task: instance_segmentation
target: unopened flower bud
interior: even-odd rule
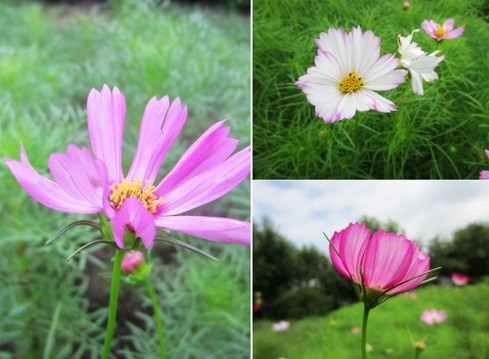
[[[144,263],[144,255],[139,251],[130,251],[126,253],[125,252],[122,262],[121,268],[122,272],[127,273],[125,274],[130,274],[132,273]]]
[[[408,10],[410,7],[410,3],[407,1],[405,1],[402,6],[403,6],[404,11],[405,10]]]

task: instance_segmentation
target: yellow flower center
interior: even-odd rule
[[[164,204],[163,198],[159,197],[159,198],[155,195],[156,187],[148,181],[144,182],[138,179],[131,181],[124,179],[121,181],[123,182],[111,184],[109,188],[111,192],[109,199],[115,210],[119,210],[126,198],[132,197],[139,199],[144,206],[146,208],[152,213],[156,212],[158,205]]]
[[[341,92],[346,93],[351,93],[359,89],[364,86],[364,84],[361,78],[354,72],[350,72],[340,83],[339,87]]]
[[[440,38],[445,35],[446,32],[444,28],[440,26],[436,29],[435,34],[438,38]]]

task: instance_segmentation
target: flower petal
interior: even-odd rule
[[[143,205],[139,199],[130,197],[125,200],[123,204],[112,219],[112,225],[115,241],[119,248],[125,248],[124,237],[127,229],[138,237],[142,239],[144,245],[148,250],[152,245],[156,235],[156,229],[153,216]]]
[[[115,86],[112,93],[107,85],[104,85],[101,93],[94,89],[92,89],[88,97],[87,104],[87,109],[88,131],[93,152],[96,157],[104,161],[107,167],[110,181],[115,182],[121,180],[123,176],[122,169],[122,146],[126,107],[124,95]]]
[[[74,145],[69,145],[66,154],[54,153],[49,157],[49,169],[54,179],[66,193],[80,201],[86,201],[101,209],[103,208],[104,192],[107,187],[107,170],[105,164],[100,159],[95,159],[87,149],[78,147]]]
[[[360,268],[361,270],[364,255],[370,236],[370,230],[362,223],[355,223],[348,226],[348,227],[339,232],[334,232],[329,249],[330,256],[334,266],[343,276],[356,282],[361,284],[361,279]],[[338,252],[337,254],[334,249],[335,247]]]
[[[464,32],[464,26],[463,26],[456,28],[456,29],[445,34],[444,38],[447,39],[453,39],[461,36]]]
[[[4,160],[21,187],[33,198],[45,206],[55,210],[63,212],[83,214],[96,213],[101,211],[101,204],[95,204],[83,198],[76,198],[67,193],[59,184],[40,175],[30,164],[22,144],[21,145],[21,162],[6,158]]]
[[[227,159],[233,153],[237,146],[239,141],[237,139],[228,137],[231,128],[223,126],[225,119],[210,127],[205,133],[201,135],[199,139],[193,143],[166,177],[162,180],[158,186],[164,193],[168,192],[171,188],[175,187],[178,183],[182,183],[195,176],[217,165]]]
[[[201,216],[165,216],[163,217],[155,218],[155,223],[157,227],[163,228],[180,232],[189,235],[202,238],[213,241],[250,245],[250,223],[233,219]]]
[[[154,182],[165,156],[183,127],[187,118],[187,109],[181,105],[180,99],[176,98],[170,106],[168,95],[159,100],[155,96],[150,100],[145,109],[140,129],[138,144],[134,158],[127,177],[130,180],[139,179]]]
[[[192,209],[214,200],[226,194],[244,180],[249,173],[250,169],[250,147],[247,147],[236,153],[220,164],[196,176],[195,176],[173,188],[164,188],[169,192],[157,191],[158,196],[162,196],[165,202],[161,208],[161,213],[168,215],[175,215]]]
[[[430,266],[430,257],[419,250],[419,247],[414,243],[412,243],[414,251],[410,265],[409,269],[404,276],[401,281],[407,280],[420,274],[428,271]],[[389,295],[397,294],[405,292],[415,288],[421,284],[426,278],[429,274],[424,274],[401,285],[388,292]]]
[[[454,19],[447,19],[443,24],[442,26],[443,28],[446,32],[450,32],[453,28],[454,24]]]
[[[364,282],[366,286],[375,289],[386,290],[399,283],[403,280],[410,267],[414,253],[413,243],[407,239],[402,235],[397,235],[379,230],[372,237],[365,251],[364,268]]]

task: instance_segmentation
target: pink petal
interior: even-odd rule
[[[101,209],[103,208],[104,192],[107,187],[107,171],[105,165],[101,160],[95,159],[87,149],[78,147],[74,145],[69,145],[66,154],[54,153],[49,157],[49,169],[54,179],[66,193],[80,201],[86,201]]]
[[[155,218],[155,223],[157,227],[163,228],[180,232],[188,235],[202,238],[213,241],[239,244],[250,245],[250,223],[233,219],[201,216],[166,216]]]
[[[351,279],[358,283],[361,283],[361,276],[360,271],[363,262],[363,258],[370,236],[370,230],[362,223],[356,223],[348,225],[348,227],[339,232],[335,232],[331,240],[331,245],[329,247],[329,251],[332,262],[336,269],[344,276],[349,279]],[[333,248],[332,245],[338,250],[339,256]]]
[[[236,153],[220,164],[198,175],[193,177],[182,183],[178,183],[175,188],[168,189],[168,192],[157,191],[158,196],[162,196],[165,201],[160,211],[166,215],[175,215],[192,209],[212,201],[224,195],[230,191],[240,183],[248,176],[250,169],[250,147],[247,147]]]
[[[115,241],[119,248],[125,248],[124,237],[126,230],[134,233],[138,237],[142,239],[144,245],[148,250],[152,245],[156,235],[156,229],[153,216],[143,205],[139,199],[135,198],[129,197],[124,202],[119,210],[112,219],[112,225]]]
[[[427,34],[433,38],[438,40],[438,38],[435,33],[437,28],[438,28],[438,24],[431,20],[424,20],[422,23],[423,30],[424,29],[427,33]]]
[[[414,251],[410,265],[409,269],[406,273],[401,281],[405,281],[429,270],[430,262],[430,257],[419,250],[418,246],[414,243],[412,243]],[[421,284],[426,278],[429,274],[425,274],[415,279],[413,279],[395,288],[387,294],[397,294],[405,292],[415,288]]]
[[[30,164],[22,144],[20,148],[21,154],[21,162],[6,158],[4,160],[21,187],[33,198],[45,206],[58,211],[70,213],[76,213],[83,214],[96,213],[101,211],[101,204],[97,205],[88,201],[85,199],[75,198],[66,192],[59,184],[40,175]]]
[[[453,28],[454,24],[454,19],[447,19],[443,24],[442,26],[443,28],[446,32],[450,32]]]
[[[140,129],[138,144],[132,164],[127,177],[130,181],[136,179],[154,181],[157,175],[166,154],[176,139],[185,123],[187,116],[187,109],[181,105],[180,99],[176,98],[174,102],[170,105],[168,96],[158,100],[155,96],[150,100],[145,109]]]
[[[110,181],[115,182],[121,180],[123,176],[122,171],[122,146],[126,107],[124,96],[116,86],[111,93],[107,85],[104,85],[101,93],[93,88],[88,96],[87,107],[88,131],[93,152],[96,157],[104,161],[107,167]]]
[[[239,141],[236,139],[228,137],[230,131],[230,127],[223,127],[224,121],[220,121],[208,129],[205,133],[201,135],[199,139],[193,143],[166,177],[162,180],[158,186],[164,193],[168,192],[171,188],[176,186],[178,183],[182,183],[195,176],[217,165],[227,159],[233,153],[237,146]]]
[[[456,29],[445,34],[444,38],[447,39],[453,39],[459,37],[463,34],[464,30],[464,26],[461,26]]]
[[[401,235],[397,236],[393,233],[389,233],[379,230],[372,237],[365,252],[364,273],[365,285],[372,288],[385,290],[401,282],[404,278],[410,267],[414,252],[413,243]]]

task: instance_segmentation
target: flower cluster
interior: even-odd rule
[[[315,113],[327,123],[331,123],[345,119],[350,119],[358,112],[373,110],[386,113],[396,111],[396,106],[393,102],[377,93],[377,91],[384,91],[393,89],[406,81],[405,77],[410,72],[412,89],[416,95],[423,95],[423,81],[431,82],[439,78],[435,69],[445,56],[436,56],[439,50],[429,54],[422,50],[416,42],[412,42],[413,34],[419,30],[415,30],[409,35],[405,37],[398,35],[398,51],[401,58],[396,58],[394,54],[381,55],[380,48],[381,40],[370,30],[363,32],[360,25],[348,32],[342,29],[330,28],[327,32],[323,32],[315,42],[318,48],[314,61],[316,65],[308,69],[306,74],[300,77],[296,83],[306,95],[308,102],[315,106]],[[431,20],[426,20],[421,24],[428,34],[439,41],[443,39],[451,39],[461,36],[464,30],[463,26],[452,31],[454,20],[449,18],[441,27]]]

